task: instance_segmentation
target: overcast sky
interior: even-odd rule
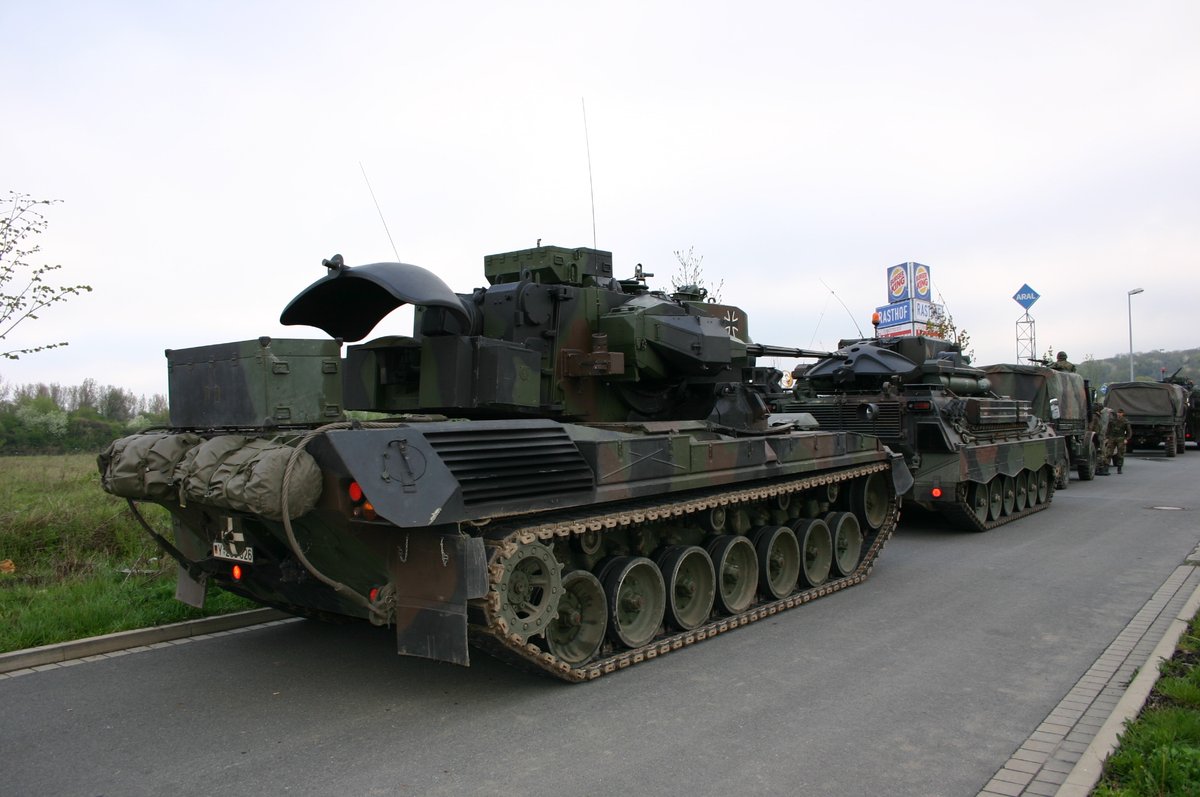
[[[3,130],[1,188],[53,200],[39,262],[62,263],[61,280],[95,288],[13,333],[5,348],[68,339],[69,347],[0,363],[3,382],[76,384],[89,377],[145,394],[167,392],[165,350],[258,337],[324,337],[313,328],[279,326],[279,314],[292,297],[324,273],[320,260],[340,252],[351,265],[397,259],[363,174],[365,168],[400,260],[433,269],[458,293],[483,285],[482,257],[544,243],[609,249],[620,277],[642,262],[663,288],[678,269],[674,251],[692,249],[725,300],[744,308],[756,342],[822,348],[869,328],[870,312],[886,302],[885,267],[909,259],[930,265],[934,290],[972,337],[978,364],[1016,359],[1017,290],[1026,282],[1042,295],[1033,308],[1038,350],[1065,349],[1075,361],[1128,351],[1127,291],[1132,289],[1135,350],[1200,347],[1194,321],[1200,286],[1200,7],[1196,2],[604,2],[10,2],[0,3]],[[376,334],[405,334],[407,323],[392,317]]]

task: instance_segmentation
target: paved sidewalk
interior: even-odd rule
[[[1102,762],[1112,750],[1125,719],[1138,713],[1157,675],[1157,650],[1170,634],[1168,656],[1172,653],[1180,632],[1178,620],[1185,612],[1190,620],[1200,600],[1200,546],[1171,575],[1062,700],[978,794],[982,797],[1033,795],[1044,797],[1088,794],[1100,775],[1098,761]],[[1130,687],[1136,673],[1148,669],[1150,673],[1136,700]]]

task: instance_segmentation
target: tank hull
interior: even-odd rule
[[[183,592],[201,596],[208,583],[300,616],[363,621],[395,628],[399,653],[467,665],[471,644],[570,681],[595,678],[863,581],[899,518],[896,495],[908,487],[907,468],[876,438],[852,433],[790,430],[753,437],[722,435],[700,423],[566,424],[549,421],[412,421],[363,424],[340,423],[274,435],[271,439],[291,451],[289,465],[311,458],[320,476],[319,496],[311,507],[290,508],[289,468],[280,475],[283,507],[277,520],[219,499],[222,476],[206,477],[207,496],[193,486],[197,466],[182,462],[161,467],[179,488],[154,500],[170,510],[173,528],[154,530],[165,550],[180,561]],[[770,588],[753,581],[746,605],[713,606],[682,624],[651,617],[652,629],[624,640],[606,631],[586,656],[573,645],[550,641],[550,634],[573,639],[583,631],[561,628],[560,605],[572,595],[562,583],[577,584],[583,572],[600,581],[611,560],[637,558],[656,561],[669,549],[685,546],[706,551],[715,540],[733,538],[743,549],[766,529],[787,528],[845,514],[862,533],[846,565],[805,581],[797,574]],[[219,447],[232,433],[177,431],[197,440],[192,450]],[[111,449],[101,458],[107,486],[125,463]],[[608,625],[608,610],[583,614],[589,623]],[[766,554],[753,560],[762,572],[772,567]],[[136,436],[124,439],[124,450],[140,451]],[[147,497],[126,489],[130,502]]]

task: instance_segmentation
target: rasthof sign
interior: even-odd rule
[[[882,329],[912,322],[912,310],[910,301],[902,301],[875,308],[879,316],[879,322],[878,327]]]
[[[1027,284],[1024,284],[1012,298],[1020,305],[1028,311],[1036,301],[1040,298],[1040,294],[1035,291]]]
[[[904,324],[917,323],[924,324],[930,321],[934,306],[931,302],[915,299],[908,299],[875,308],[880,318],[878,326],[882,329]]]

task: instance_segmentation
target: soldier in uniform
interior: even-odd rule
[[[1063,351],[1058,351],[1055,362],[1049,365],[1050,368],[1061,371],[1072,372],[1076,372],[1076,366],[1067,359],[1067,354]]]
[[[1127,444],[1132,434],[1132,428],[1126,417],[1123,409],[1118,409],[1116,415],[1111,421],[1108,428],[1108,439],[1113,444],[1112,462],[1116,465],[1118,474],[1122,473],[1124,456]]]
[[[1095,404],[1089,427],[1100,449],[1098,453],[1098,461],[1096,473],[1100,475],[1110,475],[1110,464],[1114,446],[1108,435],[1108,431],[1113,415],[1113,410]]]

